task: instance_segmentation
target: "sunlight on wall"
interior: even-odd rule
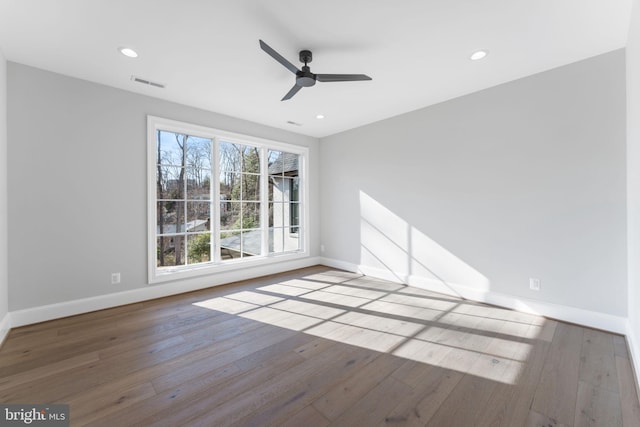
[[[491,307],[423,290],[343,272],[331,271],[308,275],[302,279],[286,280],[254,289],[231,292],[222,296],[194,303],[199,307],[239,316],[269,325],[301,332],[348,345],[357,346],[384,353],[509,384],[515,384],[525,368],[534,341],[540,339],[550,340],[554,332],[542,317]]]
[[[441,292],[456,293],[451,285],[462,286],[472,288],[476,291],[485,292],[490,289],[490,280],[390,210],[364,192],[360,190],[360,200],[361,222],[360,226],[361,246],[361,254],[360,265],[369,267],[386,270],[402,283],[428,284],[430,288]]]

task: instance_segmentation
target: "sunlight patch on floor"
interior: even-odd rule
[[[379,284],[349,274],[341,275],[313,274],[311,278],[288,280],[259,287],[254,290],[244,290],[194,303],[199,307],[239,316],[262,323],[380,352],[505,383],[515,384],[526,364],[532,348],[532,341],[538,339],[551,340],[554,330],[540,317],[459,300],[386,282],[391,285],[378,290],[371,288]]]

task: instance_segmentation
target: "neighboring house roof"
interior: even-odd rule
[[[299,155],[290,153],[283,152],[270,166],[269,164],[268,172],[270,175],[287,174],[291,172],[297,172],[299,169],[298,161],[299,163]]]
[[[242,248],[242,252],[253,255],[260,255],[261,253],[262,236],[260,230],[254,230],[252,231],[247,231],[242,234],[244,244]],[[239,252],[241,251],[240,234],[239,234],[221,239],[220,242],[221,247],[230,249]],[[269,233],[272,233],[271,229]]]
[[[194,220],[186,223],[186,231],[188,232],[207,231],[207,220]],[[184,232],[185,228],[184,224],[180,224],[179,231],[176,231],[176,224],[167,224],[163,226],[163,232],[161,233],[158,225],[157,229],[157,233],[160,234],[175,234],[176,232],[180,233]]]

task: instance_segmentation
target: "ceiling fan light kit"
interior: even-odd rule
[[[296,75],[295,84],[281,100],[284,101],[292,98],[301,88],[314,86],[316,81],[325,82],[354,81],[372,80],[372,78],[363,74],[315,74],[310,71],[309,63],[312,62],[312,52],[308,50],[301,50],[299,53],[299,61],[305,64],[300,70],[262,40],[259,40],[260,46],[265,52],[290,71]]]

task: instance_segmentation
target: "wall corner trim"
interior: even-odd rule
[[[1,348],[11,328],[11,318],[10,313],[6,313],[4,317],[0,320],[0,348]]]

